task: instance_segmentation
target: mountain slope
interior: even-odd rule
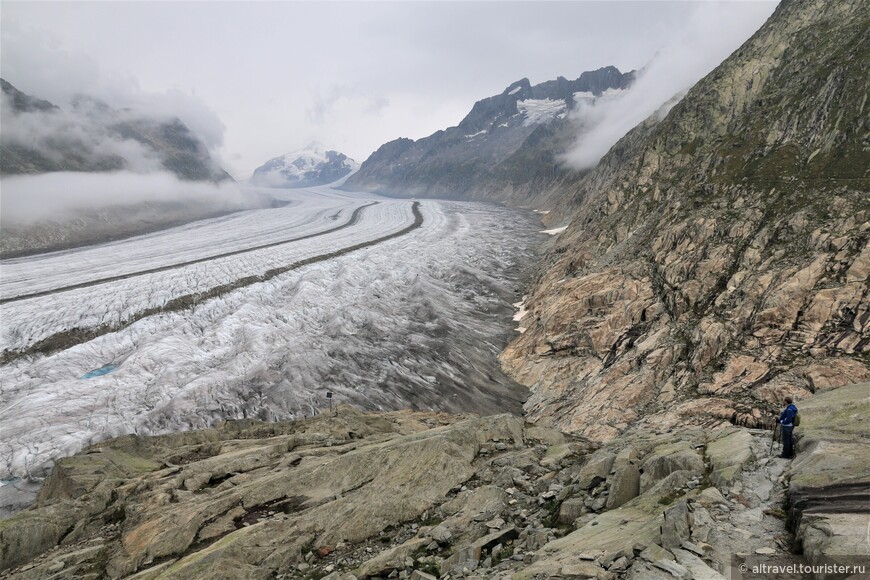
[[[528,415],[601,440],[612,438],[646,415],[646,425],[716,424],[725,420],[754,426],[789,393],[801,397],[813,391],[870,378],[870,299],[868,295],[870,215],[867,102],[868,21],[862,2],[784,1],[758,33],[689,92],[660,123],[649,119],[618,142],[593,172],[565,192],[557,218],[573,217],[540,270],[526,306],[525,331],[503,354],[503,364],[534,392],[526,406]]]
[[[495,200],[529,204],[529,191],[551,186],[572,175],[555,158],[575,136],[577,130],[566,118],[577,106],[628,88],[634,79],[634,72],[620,73],[615,67],[607,67],[586,73],[572,81],[562,78],[532,86],[527,78],[510,84],[501,94],[478,101],[467,116],[457,125],[416,141],[403,138],[384,144],[363,163],[359,171],[346,181],[345,189],[367,191],[403,197],[426,197]]]
[[[211,157],[201,139],[177,118],[158,119],[127,110],[118,110],[97,99],[82,95],[75,98],[67,110],[20,91],[7,81],[0,79],[2,94],[2,118],[4,130],[0,139],[0,175],[34,174],[61,171],[94,172],[133,170],[138,172],[169,171],[181,179],[192,181],[221,181],[232,179]]]
[[[324,185],[334,182],[350,174],[358,168],[359,164],[342,153],[332,150],[326,150],[321,144],[313,143],[306,148],[277,157],[270,160],[255,170],[250,182],[255,185],[270,187],[297,188]]]

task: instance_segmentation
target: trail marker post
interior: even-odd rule
[[[333,411],[333,393],[330,391],[326,391],[326,398],[328,399],[329,403],[330,413],[334,412]]]

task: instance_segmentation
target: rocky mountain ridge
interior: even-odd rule
[[[529,418],[601,441],[611,440],[644,416],[661,426],[714,425],[724,420],[755,427],[788,394],[800,399],[820,390],[870,379],[870,181],[868,177],[866,97],[870,88],[863,68],[870,43],[860,3],[787,0],[752,38],[692,89],[663,119],[649,119],[616,144],[593,172],[565,191],[562,201],[546,219],[571,221],[542,264],[525,304],[524,333],[508,347],[501,357],[511,375],[534,391],[525,408]]]
[[[323,146],[317,143],[311,143],[306,148],[273,158],[255,170],[250,180],[250,184],[268,187],[293,188],[309,187],[330,184],[347,176],[359,168],[359,164],[342,153],[332,150],[328,150]]]
[[[386,143],[368,158],[344,186],[348,190],[366,191],[401,197],[427,197],[511,202],[517,204],[545,203],[562,181],[577,177],[556,159],[576,137],[576,128],[566,117],[581,104],[609,97],[631,87],[635,72],[622,73],[613,66],[584,73],[574,81],[562,78],[533,85],[525,78],[511,84],[500,94],[478,101],[466,117],[457,125],[416,141],[403,138]]]
[[[229,422],[214,429],[154,437],[128,436],[103,442],[59,462],[44,485],[36,505],[0,523],[0,568],[8,578],[176,578],[207,577],[355,579],[397,577],[425,580],[433,578],[726,578],[733,554],[788,554],[797,544],[807,557],[868,553],[862,541],[867,505],[861,500],[870,482],[870,469],[861,439],[869,435],[861,420],[869,412],[866,383],[817,395],[802,405],[803,421],[795,463],[771,457],[770,431],[739,429],[726,422],[711,430],[662,430],[648,423],[603,446],[506,415],[479,418],[419,412],[365,414],[346,406],[314,418],[289,423]]]

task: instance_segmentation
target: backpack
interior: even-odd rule
[[[796,412],[792,423],[794,427],[798,427],[800,424],[800,416],[799,412]]]

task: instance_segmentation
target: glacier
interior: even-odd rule
[[[496,356],[511,337],[512,304],[521,298],[522,278],[535,260],[535,245],[543,240],[537,215],[489,204],[427,200],[419,202],[423,225],[402,235],[379,241],[414,223],[413,202],[321,187],[268,192],[286,202],[283,207],[246,211],[112,243],[2,262],[0,286],[4,362],[0,369],[0,480],[39,481],[56,460],[104,438],[126,434],[154,434],[205,427],[226,419],[284,420],[312,415],[325,405],[325,390],[333,391],[337,400],[373,410],[408,408],[488,413],[520,410],[527,391],[501,373]],[[24,353],[46,338],[72,328],[108,329],[68,347]],[[255,281],[189,307],[162,309],[173,299],[247,277]],[[272,268],[307,260],[305,265],[260,282],[255,278]],[[374,244],[324,260],[319,258],[368,242]],[[69,290],[62,288],[105,278],[111,281]]]

